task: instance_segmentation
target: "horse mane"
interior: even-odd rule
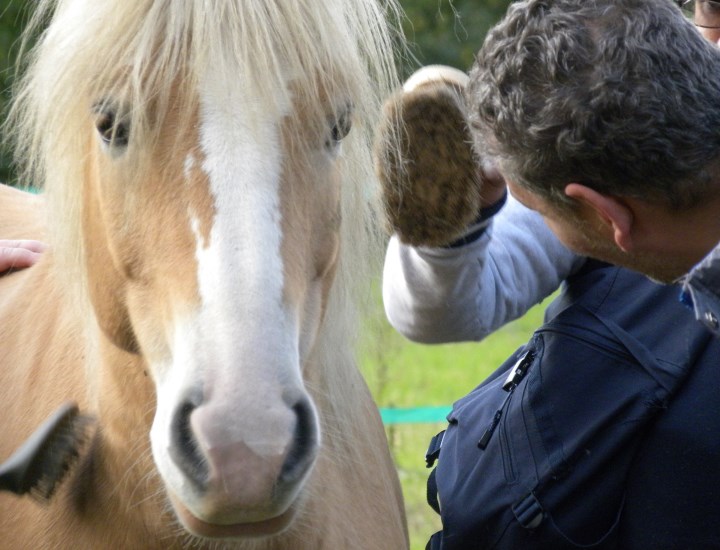
[[[102,94],[119,93],[133,105],[131,125],[152,135],[152,123],[144,107],[153,104],[154,116],[169,108],[166,99],[177,82],[188,83],[191,90],[209,62],[214,70],[241,75],[267,99],[278,98],[278,90],[285,90],[284,75],[294,75],[292,94],[311,99],[321,97],[320,89],[350,91],[355,114],[353,130],[344,141],[341,169],[344,174],[342,239],[340,264],[317,348],[318,363],[336,367],[352,362],[358,326],[358,307],[373,301],[368,285],[382,258],[381,216],[372,164],[372,133],[377,124],[382,103],[398,86],[394,55],[402,41],[398,23],[401,11],[393,0],[321,0],[225,0],[217,3],[203,0],[40,0],[24,36],[28,46],[26,67],[15,92],[6,131],[12,133],[24,180],[44,187],[50,218],[48,222],[59,273],[84,296],[81,209],[89,140],[93,138],[90,114],[93,101]],[[290,97],[279,97],[280,102],[290,103]],[[316,101],[316,109],[328,109]],[[333,399],[351,399],[348,395]]]

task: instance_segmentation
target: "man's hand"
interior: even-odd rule
[[[45,244],[39,241],[29,240],[0,240],[0,274],[10,270],[26,268],[31,266],[37,262],[46,248]]]
[[[481,207],[492,205],[505,195],[504,181],[495,168],[484,163],[474,152],[466,115],[464,92],[468,77],[465,73],[451,67],[441,66],[428,66],[421,69],[409,78],[402,91],[387,101],[379,128],[375,154],[376,171],[382,186],[382,196],[390,229],[403,243],[415,246],[442,246],[453,242],[477,219]],[[395,147],[400,141],[400,151]]]
[[[481,159],[481,179],[482,183],[481,192],[481,206],[484,208],[492,206],[504,198],[507,192],[507,185],[504,178],[495,164],[489,160]]]

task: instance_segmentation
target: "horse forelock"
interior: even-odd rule
[[[197,0],[39,0],[34,20],[25,35],[34,36],[50,13],[53,19],[30,57],[31,63],[20,87],[12,121],[19,124],[17,136],[41,166],[53,160],[46,157],[69,135],[85,135],[84,120],[77,115],[89,109],[88,101],[96,102],[116,93],[134,106],[132,116],[147,124],[147,105],[162,112],[173,87],[180,82],[185,89],[194,88],[209,65],[217,75],[243,76],[243,86],[254,88],[255,96],[286,106],[290,101],[289,95],[304,95],[307,105],[340,89],[349,95],[360,121],[368,132],[378,112],[378,106],[396,82],[393,66],[393,32],[372,0],[321,2],[242,0],[209,3]],[[278,105],[258,105],[263,109],[278,108]],[[289,75],[293,80],[292,90],[286,86]],[[319,111],[327,106],[317,104]]]

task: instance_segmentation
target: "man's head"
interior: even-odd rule
[[[683,274],[720,239],[720,234],[711,236],[691,253],[682,254],[672,242],[669,223],[654,227],[652,220],[682,223],[684,232],[701,221],[694,211],[720,198],[720,49],[706,41],[670,0],[529,0],[512,4],[505,19],[490,32],[471,72],[468,93],[469,116],[478,150],[495,158],[518,199],[541,212],[564,242],[576,250],[640,270],[665,281]]]

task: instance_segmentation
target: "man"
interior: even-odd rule
[[[464,116],[462,102],[442,101],[467,82],[460,74],[426,67],[406,82],[401,100],[406,133],[411,144],[405,159],[407,181],[386,180],[385,188],[419,191],[420,200],[399,202],[392,217],[399,227],[388,246],[383,284],[386,311],[393,326],[411,339],[428,343],[479,339],[544,297],[566,279],[563,297],[549,309],[548,322],[523,352],[532,353],[532,373],[520,383],[511,404],[499,388],[519,356],[514,356],[476,390],[456,403],[441,448],[433,447],[439,458],[428,494],[438,494],[444,530],[432,536],[429,549],[517,548],[552,549],[568,546],[568,538],[581,545],[603,548],[712,548],[720,545],[720,531],[713,526],[720,477],[714,474],[720,450],[712,434],[720,428],[717,402],[713,389],[718,383],[717,357],[720,344],[677,301],[677,289],[654,284],[642,276],[587,260],[567,250],[547,228],[540,216],[504,194],[504,182],[482,165],[481,210],[455,240],[443,241],[434,233],[423,243],[412,224],[444,211],[443,204],[458,204],[456,195],[470,191],[457,183],[436,193],[424,192],[452,181],[474,186],[466,165],[448,156],[417,172],[415,155],[430,151],[456,151],[469,144],[461,136],[441,125],[426,133],[426,120],[460,120]],[[652,358],[690,374],[676,393],[661,406],[625,374],[636,370],[633,357]],[[630,421],[620,394],[639,390],[640,400],[657,422],[641,426]],[[540,414],[564,436],[524,423]],[[601,430],[590,433],[615,406],[620,413]],[[616,427],[627,428],[629,444],[611,439]],[[559,447],[566,458],[555,471],[557,460],[545,461],[547,453],[556,458]],[[533,514],[514,515],[519,502]],[[527,491],[531,491],[536,506],[525,507]],[[535,338],[543,338],[542,352],[533,351]],[[378,171],[387,175],[404,173],[392,167]],[[526,441],[541,442],[528,455]],[[688,342],[698,346],[693,353],[685,348]],[[577,453],[578,441],[590,442]],[[427,205],[430,215],[415,211]],[[408,203],[415,205],[411,212],[403,212]],[[569,340],[553,343],[565,333]]]
[[[697,317],[718,332],[720,309],[720,83],[720,50],[706,39],[666,0],[530,0],[512,5],[506,17],[489,34],[471,71],[468,92],[470,126],[478,149],[495,160],[516,199],[540,213],[558,238],[573,251],[631,268],[662,282],[683,281],[685,299],[693,303]]]
[[[537,214],[526,209],[510,196],[503,209],[501,195],[491,188],[491,198],[484,197],[479,218],[457,241],[446,246],[428,245],[409,245],[396,235],[391,238],[386,259],[383,288],[386,310],[392,325],[411,339],[428,343],[479,339],[501,324],[523,313],[528,306],[543,298],[563,280],[583,269],[586,260],[564,248],[546,228]],[[709,526],[708,517],[700,517],[706,510],[715,515],[718,478],[693,477],[693,472],[706,472],[718,455],[711,436],[715,411],[695,417],[698,412],[715,408],[714,394],[704,389],[714,386],[716,352],[710,351],[706,362],[693,368],[693,375],[658,423],[650,432],[626,484],[627,505],[618,524],[619,542],[607,539],[604,547],[633,548],[709,548],[718,546],[718,531]],[[637,290],[652,292],[650,282],[636,279],[637,287],[618,294],[619,300],[610,310],[614,315],[624,306],[635,308],[640,312],[630,326],[645,329],[661,338],[677,333],[679,326],[692,331],[692,324],[682,320],[682,309],[677,312],[675,328],[663,326],[660,318],[648,313],[649,307],[669,307],[674,300],[673,289],[656,288],[663,298],[655,296],[643,304]],[[472,512],[471,503],[483,505],[485,496],[477,491],[473,502],[450,492],[440,495],[447,515],[460,506]],[[454,517],[444,519],[445,528],[456,535],[453,547],[464,547],[457,527],[469,531],[484,526],[477,517],[465,523]],[[607,366],[596,356],[596,370],[603,373]],[[444,455],[451,472],[455,466],[453,455]],[[536,536],[534,545],[497,547],[544,547]],[[478,486],[468,481],[464,486],[472,491]],[[577,524],[583,531],[587,525],[584,521]],[[489,188],[486,174],[483,190]],[[681,18],[675,9],[672,17]],[[426,181],[434,179],[423,173]],[[481,431],[488,424],[480,422]],[[416,213],[408,219],[419,219]],[[479,547],[473,542],[467,548]],[[523,6],[538,4],[530,1]]]

